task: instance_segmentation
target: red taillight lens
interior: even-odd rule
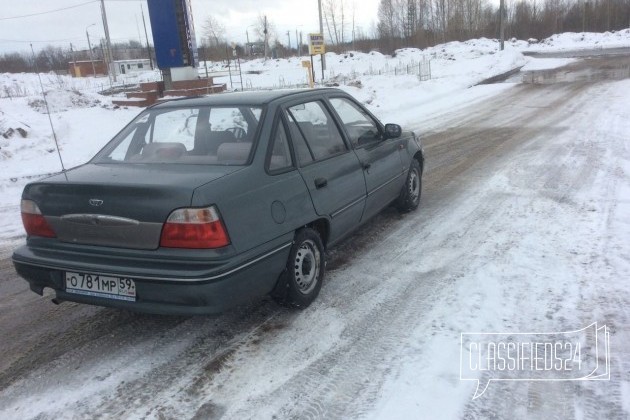
[[[21,214],[24,227],[28,236],[55,237],[57,236],[45,219],[36,203],[30,200],[21,200]]]
[[[207,208],[178,209],[171,213],[163,227],[160,243],[161,247],[200,249],[219,248],[228,245],[230,242],[227,232],[221,220],[215,207],[212,206]]]

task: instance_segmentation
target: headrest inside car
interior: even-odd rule
[[[219,146],[217,154],[218,162],[232,163],[237,164],[244,164],[249,156],[252,144],[253,143],[224,143]]]

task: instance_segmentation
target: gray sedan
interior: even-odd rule
[[[165,102],[144,110],[88,163],[26,186],[20,204],[28,242],[13,253],[13,262],[18,273],[29,282],[31,290],[41,295],[46,287],[56,290],[54,302],[71,301],[153,313],[197,314],[218,312],[269,294],[284,306],[304,308],[318,296],[325,271],[325,251],[393,202],[401,211],[412,211],[419,205],[424,158],[420,140],[411,132],[405,132],[396,124],[383,125],[351,96],[338,89],[319,89],[226,94]]]

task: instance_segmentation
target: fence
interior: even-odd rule
[[[394,76],[409,75],[416,75],[420,81],[426,81],[431,80],[432,76],[431,69],[431,60],[424,56],[420,61],[413,60],[406,62],[401,61],[394,66],[386,65],[380,68],[373,68],[371,65],[368,69],[361,72],[354,70],[349,73],[336,73],[334,68],[330,68],[328,77],[320,84],[327,86],[344,85],[354,83],[361,76],[388,75]],[[262,90],[277,89],[300,88],[307,88],[309,85],[305,82],[289,82],[281,75],[277,82],[270,86],[258,87],[254,87],[251,79],[245,79],[244,82],[243,90]]]
[[[385,66],[378,68],[373,68],[372,65],[365,71],[357,71],[353,70],[349,75],[339,73],[335,75],[334,73],[334,69],[331,69],[331,78],[356,78],[360,76],[390,75],[394,76],[403,75],[417,75],[420,81],[426,81],[432,79],[431,70],[431,60],[424,56],[420,61],[413,60],[406,62],[399,61],[398,63],[394,65],[386,64]]]

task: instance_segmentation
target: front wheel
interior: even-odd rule
[[[325,261],[324,248],[320,236],[317,231],[309,228],[303,228],[296,232],[294,240],[289,256],[286,267],[273,294],[274,299],[282,306],[297,308],[305,308],[311,304],[317,296],[321,288],[325,270]]]
[[[414,210],[418,207],[420,201],[422,184],[422,170],[419,162],[414,158],[411,163],[407,178],[399,197],[396,202],[396,207],[402,212],[408,212]]]

